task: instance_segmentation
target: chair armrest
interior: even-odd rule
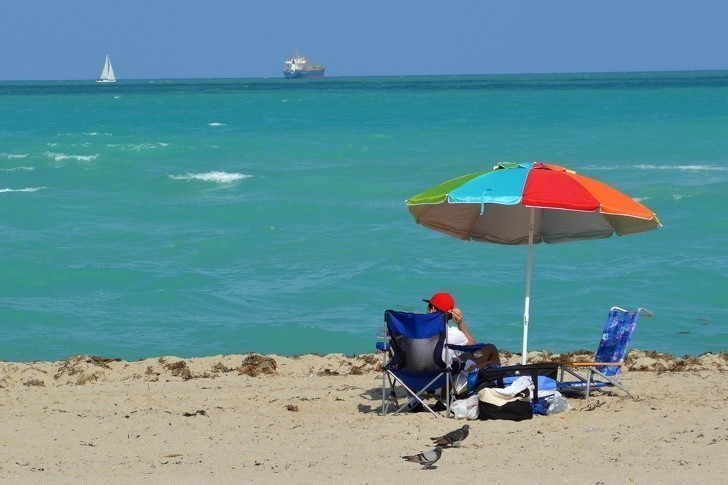
[[[570,362],[566,363],[561,363],[560,366],[573,367],[586,367],[609,366],[623,366],[625,362]]]
[[[385,342],[387,343],[380,341],[376,342],[376,346],[377,350],[384,352],[388,351],[389,350],[391,346],[389,342]]]
[[[486,345],[483,343],[478,343],[470,345],[465,345],[445,344],[450,349],[457,351],[467,352],[471,352],[476,351],[481,349]]]

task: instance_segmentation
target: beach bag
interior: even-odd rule
[[[514,395],[504,394],[493,388],[485,388],[478,392],[479,400],[479,413],[478,418],[482,420],[494,419],[518,421],[532,419],[534,412],[530,400],[530,389],[526,389],[521,393]]]
[[[517,400],[499,406],[489,403],[479,402],[479,414],[478,419],[483,420],[505,420],[520,421],[532,419],[534,414],[533,408],[529,402]]]
[[[468,419],[473,420],[478,419],[479,411],[479,396],[476,394],[467,398],[453,401],[451,405],[451,410],[456,419]]]

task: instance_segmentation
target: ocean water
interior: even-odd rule
[[[286,354],[371,352],[384,309],[424,311],[423,299],[438,291],[452,292],[476,339],[520,351],[527,248],[460,241],[415,225],[403,200],[437,183],[505,161],[551,161],[613,185],[654,209],[665,226],[649,233],[600,240],[534,247],[529,348],[559,352],[595,348],[609,307],[649,308],[656,316],[641,319],[631,346],[681,355],[728,351],[728,226],[724,210],[728,195],[728,72],[337,78],[303,81],[273,79],[121,81],[112,86],[86,82],[0,82],[0,361],[57,360],[84,353],[128,359],[167,355],[186,357],[249,352]]]

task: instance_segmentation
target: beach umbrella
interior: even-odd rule
[[[492,170],[464,175],[433,187],[405,200],[410,212],[418,224],[460,239],[510,245],[528,244],[523,325],[523,363],[526,364],[529,317],[532,256],[533,244],[542,242],[551,243],[607,238],[615,234],[622,236],[656,229],[661,225],[654,212],[623,193],[601,182],[578,174],[561,166],[543,162],[513,163],[498,164]]]

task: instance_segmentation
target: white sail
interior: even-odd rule
[[[96,81],[103,83],[111,83],[116,82],[116,78],[108,55],[106,55],[104,66],[101,73],[99,77]]]

